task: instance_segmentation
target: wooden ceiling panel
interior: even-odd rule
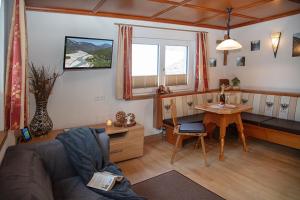
[[[272,16],[284,13],[298,9],[300,9],[300,3],[296,3],[291,1],[285,0],[275,0],[270,2],[256,7],[238,11],[240,13],[245,15],[254,16],[259,18],[263,18]]]
[[[201,11],[194,9],[183,7],[178,7],[174,9],[159,16],[159,18],[169,19],[181,21],[194,22],[199,20],[203,18],[210,17],[214,15],[215,14],[211,12]]]
[[[252,3],[258,0],[217,0],[219,1],[213,0],[192,0],[190,3],[190,4],[197,5],[204,7],[216,9],[224,11],[228,8],[230,7],[235,8],[247,5]]]
[[[217,26],[222,26],[226,27],[226,23],[227,19],[222,16],[217,16],[219,17],[215,17],[202,22],[204,24],[209,24]],[[238,24],[249,22],[249,19],[247,19],[239,17],[232,16],[231,19],[230,25],[232,26]]]
[[[91,10],[97,5],[98,1],[99,0],[25,0],[26,5],[31,5],[29,6],[42,8],[44,7],[47,8],[60,8],[67,9],[86,10]]]
[[[167,4],[164,4],[156,2],[152,2],[147,0],[106,0],[104,4],[100,7],[99,12],[105,12],[123,14],[130,15],[143,16],[150,17],[164,9],[171,7]]]

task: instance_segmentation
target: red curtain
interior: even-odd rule
[[[200,32],[196,34],[196,60],[195,79],[195,86],[194,90],[197,91],[207,91],[209,87],[208,82],[208,78],[207,65],[208,61],[207,54],[207,33],[205,32]]]
[[[24,0],[14,0],[13,15],[12,15],[10,36],[9,41],[7,62],[6,71],[5,98],[5,130],[17,130],[27,125],[27,115],[28,111],[27,106],[26,83],[26,64],[27,60],[26,58],[27,54],[26,41],[26,35],[25,31],[26,27],[25,22],[25,9]]]
[[[120,25],[119,28],[118,54],[117,73],[117,96],[118,98],[122,98],[126,100],[128,100],[132,98],[132,34],[133,30],[131,26]]]

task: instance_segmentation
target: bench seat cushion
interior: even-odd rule
[[[258,126],[263,122],[267,120],[273,119],[272,118],[272,117],[261,115],[245,112],[244,111],[241,115],[243,122],[255,125],[259,125]]]
[[[179,125],[185,123],[192,123],[201,122],[203,121],[204,113],[200,113],[202,114],[188,115],[190,116],[177,117],[178,123]],[[172,119],[166,119],[162,121],[164,122],[163,123],[167,125],[174,126]]]
[[[205,132],[205,129],[203,124],[201,123],[184,123],[180,125],[179,130],[180,133],[201,133]]]
[[[277,130],[291,133],[295,134],[300,135],[300,122],[288,120],[283,119],[273,118],[274,119],[267,120],[261,123],[261,126],[267,128],[269,128]]]

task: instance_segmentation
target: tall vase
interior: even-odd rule
[[[31,133],[35,136],[41,136],[46,134],[50,131],[52,130],[53,126],[52,120],[50,118],[47,111],[47,105],[48,101],[46,100],[37,100],[36,103],[36,110],[32,120],[30,124],[30,129]]]

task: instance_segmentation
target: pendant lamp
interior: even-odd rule
[[[232,39],[230,39],[230,20],[232,9],[233,8],[227,8],[228,17],[227,24],[227,33],[228,39],[227,39],[223,41],[218,45],[217,44],[216,50],[223,50],[221,51],[228,50],[232,50],[241,49],[242,47],[242,45],[238,42]]]

